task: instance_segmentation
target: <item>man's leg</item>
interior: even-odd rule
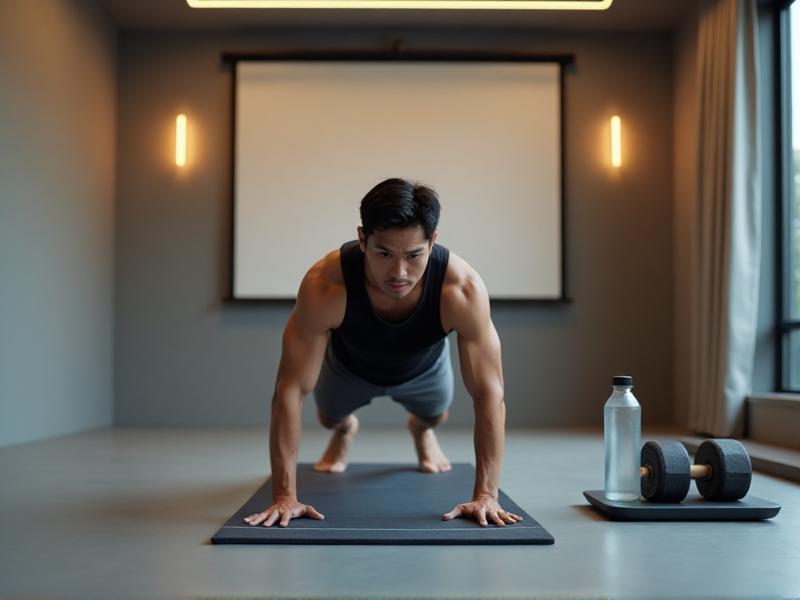
[[[333,430],[333,434],[325,451],[320,459],[315,465],[314,470],[324,472],[343,472],[347,466],[347,457],[349,449],[358,430],[359,423],[357,417],[352,413],[339,420],[332,419],[324,415],[318,408],[318,415],[320,423],[326,428]]]
[[[434,433],[433,428],[447,420],[449,411],[446,410],[435,418],[422,418],[412,413],[408,420],[408,428],[412,435],[419,462],[420,468],[423,472],[436,473],[445,472],[451,470],[452,466],[442,450]]]
[[[358,430],[358,420],[353,413],[358,408],[370,403],[373,397],[382,394],[383,390],[357,377],[346,369],[338,360],[329,344],[326,350],[326,354],[314,392],[315,402],[320,423],[326,428],[334,431],[324,453],[315,466],[315,470],[323,472],[341,472],[346,469],[348,451]]]
[[[423,472],[438,473],[451,470],[451,464],[440,448],[433,429],[447,420],[449,406],[453,401],[454,385],[452,367],[449,349],[449,341],[446,337],[442,353],[432,367],[414,379],[389,389],[389,394],[394,400],[403,405],[410,414],[408,426],[414,440],[414,445],[418,456],[420,468]]]

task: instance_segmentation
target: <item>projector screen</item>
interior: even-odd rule
[[[293,299],[308,268],[326,253],[357,237],[360,199],[375,185],[386,178],[400,177],[426,184],[437,192],[442,206],[438,242],[466,260],[484,279],[492,299],[564,300],[563,251],[561,64],[557,62],[290,60],[239,60],[235,62],[232,299]]]

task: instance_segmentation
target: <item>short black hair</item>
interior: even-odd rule
[[[439,220],[441,208],[437,193],[433,189],[418,182],[413,182],[400,178],[390,178],[379,183],[366,194],[360,203],[360,213],[365,241],[376,229],[381,231],[393,228],[402,228],[422,225],[426,239],[430,242]]]

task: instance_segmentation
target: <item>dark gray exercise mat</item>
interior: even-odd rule
[[[264,511],[271,503],[271,483],[269,479],[227,522],[211,539],[213,544],[554,544],[554,538],[535,520],[515,503],[501,490],[498,495],[501,507],[524,518],[521,522],[501,526],[490,524],[484,527],[472,519],[461,518],[445,521],[440,518],[456,506],[471,500],[476,469],[469,463],[454,463],[451,471],[435,474],[423,473],[414,465],[383,463],[352,463],[344,473],[317,473],[311,463],[300,463],[297,468],[298,500],[313,506],[326,517],[323,521],[307,518],[292,519],[287,527],[258,525],[253,527],[243,521],[245,516]]]
[[[782,507],[776,504],[750,495],[733,502],[720,502],[706,501],[698,494],[690,494],[681,503],[663,503],[649,502],[642,499],[635,501],[613,501],[606,498],[602,490],[582,492],[587,500],[598,510],[613,520],[666,521],[687,521],[760,520],[774,517]]]

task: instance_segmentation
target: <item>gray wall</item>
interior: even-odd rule
[[[229,216],[230,74],[220,62],[221,50],[385,47],[398,31],[332,29],[243,32],[228,35],[208,32],[124,32],[120,36],[115,321],[115,420],[119,425],[170,424],[266,424],[280,352],[281,334],[292,305],[229,306],[221,303],[228,274]],[[503,346],[508,426],[600,425],[612,375],[623,372],[635,375],[645,426],[673,421],[673,38],[671,34],[596,34],[421,29],[403,32],[411,48],[507,49],[576,54],[576,64],[566,77],[566,125],[567,269],[572,305],[493,304],[492,312]],[[186,112],[190,122],[190,167],[180,173],[171,162],[173,122],[177,112]],[[607,161],[608,117],[621,114],[625,143],[622,170],[612,173]],[[402,409],[385,399],[359,411],[363,423],[401,423]],[[462,384],[455,353],[457,388],[450,424],[472,424],[471,402]],[[314,422],[313,402],[310,396],[304,407],[304,422]],[[297,241],[302,245],[303,223],[295,223]]]
[[[116,35],[105,15],[89,2],[63,0],[3,0],[0,4],[0,283],[0,447],[108,425],[112,422],[113,196],[116,89]]]

